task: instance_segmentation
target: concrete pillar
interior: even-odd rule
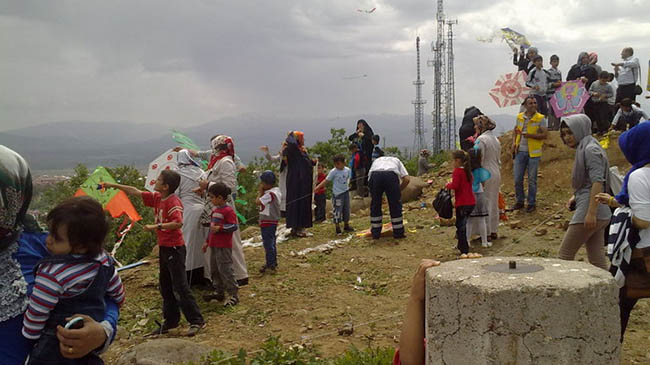
[[[427,364],[572,364],[618,364],[620,355],[620,327],[617,288],[610,273],[587,263],[539,258],[488,257],[479,259],[447,262],[428,270],[427,275],[426,320]],[[509,269],[509,261],[516,261],[516,269]]]

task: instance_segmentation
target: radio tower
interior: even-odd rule
[[[419,35],[416,39],[417,69],[417,80],[412,82],[416,89],[416,99],[412,101],[414,108],[414,122],[415,120],[413,149],[416,154],[421,150],[426,148],[427,144],[425,141],[425,135],[426,131],[424,127],[424,105],[427,100],[422,99],[422,86],[425,82],[421,80],[420,65],[420,49],[419,44],[420,40]]]
[[[436,153],[446,149],[451,149],[455,148],[456,131],[455,130],[455,98],[453,64],[453,48],[451,40],[453,39],[452,24],[457,24],[457,21],[446,21],[446,17],[444,13],[443,0],[437,0],[437,11],[436,15],[437,25],[437,37],[435,42],[432,42],[432,50],[434,54],[434,59],[427,64],[434,67],[434,85],[433,89],[434,101],[432,114],[433,132],[433,152]],[[448,25],[448,33],[445,37],[445,25]]]

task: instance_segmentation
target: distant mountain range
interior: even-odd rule
[[[48,170],[69,169],[81,162],[92,168],[98,165],[108,166],[125,165],[133,165],[139,168],[143,168],[163,151],[176,145],[171,136],[170,127],[129,122],[97,122],[67,121],[47,123],[35,126],[0,132],[0,143],[14,149],[26,158],[33,170]],[[380,114],[378,115],[350,116],[329,118],[294,118],[290,119],[257,115],[248,115],[236,117],[229,117],[190,127],[178,126],[175,129],[187,135],[203,148],[208,149],[210,137],[216,134],[226,134],[233,137],[238,155],[245,161],[261,155],[258,149],[260,145],[269,145],[272,151],[277,150],[289,130],[301,130],[305,132],[306,145],[310,146],[319,141],[326,141],[330,136],[330,128],[345,128],[348,133],[352,133],[356,120],[363,118],[369,122],[375,132],[380,135],[387,146],[410,147],[413,142],[413,115],[402,115]],[[499,126],[496,130],[501,133],[512,128],[514,124],[514,115],[492,115]],[[458,118],[459,125],[462,118]]]

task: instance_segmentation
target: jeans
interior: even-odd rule
[[[265,266],[268,268],[277,268],[277,260],[276,237],[276,231],[277,225],[270,225],[272,226],[261,227],[261,233],[264,247],[265,251],[266,262]]]
[[[527,202],[529,206],[535,206],[536,202],[537,180],[538,170],[540,161],[540,157],[529,157],[529,151],[521,151],[516,153],[514,164],[514,183],[517,203],[524,203],[525,197],[523,184],[524,174],[527,169],[528,177],[528,197]]]
[[[177,326],[180,320],[180,312],[181,310],[190,324],[203,324],[204,320],[200,312],[200,310],[191,292],[187,281],[185,269],[185,260],[186,250],[185,246],[167,247],[160,246],[159,249],[159,256],[160,260],[159,265],[159,278],[160,290],[163,300],[163,316],[165,321],[169,327],[173,327]]]
[[[333,212],[333,222],[337,224],[343,222],[347,225],[349,221],[350,217],[350,202],[349,191],[333,196],[332,200]]]
[[[457,247],[462,254],[467,254],[469,251],[469,246],[466,234],[467,230],[467,224],[469,216],[475,207],[473,206],[460,206],[456,207],[456,228],[457,238],[458,242]]]

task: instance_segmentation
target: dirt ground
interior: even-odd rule
[[[280,336],[284,343],[312,343],[318,345],[325,358],[338,354],[353,344],[361,349],[367,346],[396,346],[411,279],[421,258],[433,258],[444,261],[457,259],[453,227],[439,227],[431,203],[435,194],[449,177],[452,168],[444,168],[430,175],[434,182],[419,201],[405,204],[405,217],[408,221],[406,239],[383,238],[376,242],[356,237],[327,253],[311,253],[304,257],[295,256],[290,253],[337,239],[332,224],[320,224],[311,229],[313,237],[294,239],[278,245],[279,271],[274,275],[260,276],[257,271],[264,261],[264,249],[248,247],[245,252],[251,277],[249,285],[240,289],[240,305],[224,311],[217,303],[205,303],[201,297],[208,290],[199,288],[193,290],[209,326],[192,340],[235,353],[241,348],[254,352],[268,336]],[[475,243],[471,249],[486,256],[503,255],[555,257],[567,223],[572,214],[562,207],[570,195],[570,184],[573,153],[562,144],[555,133],[545,150],[538,182],[538,209],[534,214],[509,213],[509,220],[499,228],[500,237],[490,249]],[[157,290],[157,260],[152,259],[152,264],[125,272],[121,275],[127,290],[127,301],[121,313],[119,337],[104,358],[108,364],[114,363],[125,350],[145,340],[143,333],[155,326],[154,319],[161,319],[161,300]],[[623,364],[650,363],[650,351],[647,346],[650,336],[649,318],[650,305],[642,299],[633,313],[623,348]],[[503,191],[511,204],[512,185],[511,162],[504,152],[503,161]],[[359,230],[369,227],[368,218],[361,213],[351,221],[353,227]],[[622,156],[615,145],[610,150],[610,162],[624,167]],[[352,323],[355,331],[349,336],[338,335],[338,331]],[[181,336],[188,325],[184,323],[180,332],[172,331],[166,336]],[[510,228],[512,221],[520,221],[519,228]],[[501,145],[507,145],[509,139],[505,135]],[[586,259],[582,249],[577,259]],[[420,202],[426,202],[426,208],[420,208]]]

